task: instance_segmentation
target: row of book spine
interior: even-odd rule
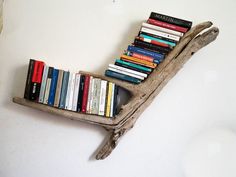
[[[109,64],[108,68],[105,72],[106,76],[115,78],[136,84],[138,84],[145,80],[151,73],[165,58],[168,54],[178,43],[183,35],[192,27],[192,22],[185,20],[161,14],[152,12],[149,18],[146,22],[143,22],[140,30],[138,34],[135,38],[133,43],[130,45],[128,47],[120,57],[120,58],[116,60],[114,64]]]
[[[26,99],[58,108],[73,111],[80,112],[88,114],[93,114],[108,117],[114,117],[117,113],[117,99],[119,88],[116,84],[105,80],[88,75],[84,75],[79,73],[75,73],[54,68],[54,67],[47,66],[44,62],[32,59],[30,59],[29,64],[24,96],[25,100]]]

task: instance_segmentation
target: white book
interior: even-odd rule
[[[112,83],[112,93],[111,98],[110,111],[110,117],[113,117],[113,113],[114,103],[114,95],[115,85],[116,84]]]
[[[77,111],[78,96],[80,83],[80,75],[81,74],[77,73],[75,75],[74,93],[73,95],[72,110],[73,111]]]
[[[136,78],[142,80],[144,80],[144,77],[136,75],[136,74],[129,73],[125,71],[119,70],[114,68],[108,67],[109,70],[120,73],[126,75]]]
[[[44,68],[42,79],[40,90],[39,99],[38,103],[39,101],[39,103],[43,103],[44,99],[44,97],[46,86],[47,81],[48,71],[49,67],[45,65]]]
[[[147,74],[136,71],[134,71],[134,70],[119,66],[113,64],[109,64],[109,67],[117,69],[123,71],[134,74],[140,76],[145,77],[146,79],[147,75]]]
[[[73,73],[70,72],[68,82],[67,92],[66,96],[65,109],[68,109],[69,107],[70,95],[71,89],[71,85],[72,81]]]
[[[48,99],[50,91],[51,81],[52,79],[51,78],[47,78],[46,89],[45,87],[44,101],[43,102],[44,104],[48,104]]]
[[[170,39],[177,41],[181,40],[180,39],[180,38],[181,37],[170,34],[159,31],[158,31],[144,27],[142,27],[141,30],[141,32],[149,33],[155,35]]]
[[[99,102],[99,110],[98,114],[102,116],[106,115],[105,114],[106,99],[107,85],[107,81],[103,80],[101,80],[101,88]]]
[[[166,33],[175,35],[181,37],[185,34],[184,33],[176,31],[169,29],[154,25],[144,22],[142,23],[142,27],[144,27],[152,29]]]
[[[93,113],[92,112],[92,106],[93,108],[92,104],[93,106],[93,100],[94,88],[95,78],[92,79],[91,92],[90,98],[89,109],[89,114]]]
[[[71,76],[70,89],[69,94],[70,92],[69,97],[68,104],[66,109],[68,110],[72,110],[73,99],[74,93],[75,79],[75,73],[72,73]]]
[[[91,96],[92,88],[93,76],[90,76],[89,90],[88,95],[87,105],[86,109],[86,113],[90,113],[90,108]]]
[[[97,78],[94,78],[94,88],[92,98],[93,102],[92,100],[92,108],[91,113],[94,114],[98,114],[99,110],[99,105],[100,95],[101,79]]]

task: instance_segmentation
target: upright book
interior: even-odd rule
[[[28,71],[27,76],[25,88],[24,97],[26,99],[30,99],[30,91],[32,83],[32,78],[34,69],[34,65],[35,61],[36,60],[30,59],[28,67]]]
[[[57,86],[58,74],[59,70],[58,69],[54,69],[53,71],[51,85],[49,95],[48,101],[48,105],[53,106],[54,106],[55,95]]]

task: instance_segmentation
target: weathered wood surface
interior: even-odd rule
[[[125,88],[131,92],[132,96],[128,104],[122,106],[120,113],[113,119],[102,118],[99,116],[77,113],[70,111],[62,110],[37,103],[33,103],[24,99],[20,98],[13,98],[13,102],[20,104],[44,111],[52,113],[69,118],[70,119],[78,120],[99,125],[105,128],[109,133],[109,137],[107,141],[97,154],[96,159],[104,159],[111,153],[118,143],[121,137],[134,126],[135,123],[142,113],[148,106],[172,77],[178,72],[193,54],[203,47],[215,40],[219,33],[218,28],[214,27],[210,28],[213,24],[210,22],[204,22],[194,27],[186,33],[177,46],[168,55],[165,59],[152,73],[145,81],[138,85],[136,85],[92,73],[84,72],[80,73],[90,74],[95,77],[99,77],[115,83],[120,86]],[[206,31],[201,33],[204,29]]]

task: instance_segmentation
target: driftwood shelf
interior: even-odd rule
[[[84,72],[80,72],[86,74],[87,74],[104,79],[105,80],[111,81],[124,88],[128,90],[132,94],[131,98],[127,104],[122,106],[121,110],[117,116],[113,119],[107,119],[100,116],[85,114],[78,113],[70,111],[60,109],[37,103],[20,98],[17,97],[13,98],[13,102],[36,109],[54,114],[68,118],[73,120],[77,120],[90,123],[99,125],[105,128],[108,132],[108,138],[103,147],[101,148],[96,156],[96,159],[103,159],[107,157],[113,150],[117,145],[121,137],[133,127],[136,121],[140,116],[141,114],[153,100],[167,83],[183,66],[191,57],[193,54],[203,47],[215,40],[219,33],[218,28],[212,27],[212,22],[204,22],[197,25],[187,32],[176,47],[171,51],[165,59],[150,75],[145,81],[140,84],[136,85],[92,73]]]

